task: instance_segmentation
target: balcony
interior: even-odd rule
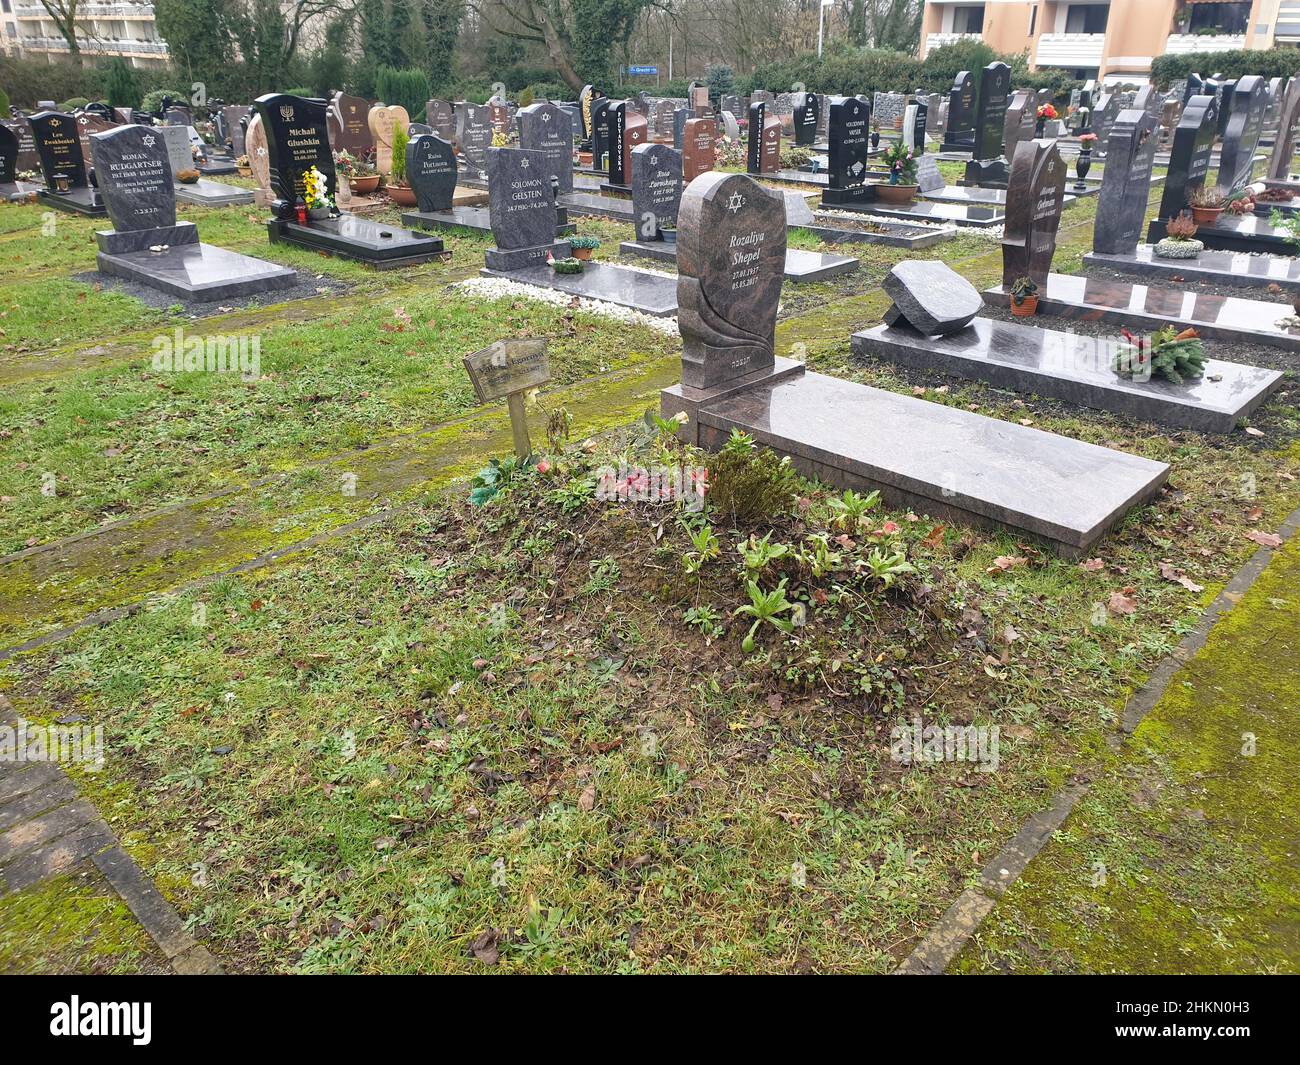
[[[969,39],[980,40],[982,35],[978,33],[934,33],[926,35],[926,50],[927,54],[940,47]]]
[[[86,3],[78,6],[76,17],[78,22],[98,19],[119,20],[154,19],[153,4],[122,3]],[[49,13],[40,5],[28,4],[16,4],[13,9],[16,20],[29,20],[50,19]]]
[[[1035,61],[1039,65],[1079,68],[1099,67],[1103,56],[1105,39],[1105,33],[1067,33],[1063,34],[1044,34],[1040,36]]]
[[[1166,54],[1204,53],[1243,50],[1247,47],[1245,34],[1169,34],[1165,50]]]

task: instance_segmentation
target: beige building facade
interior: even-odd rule
[[[1258,49],[1300,45],[1300,0],[1039,0],[926,0],[922,23],[920,57],[939,46],[966,38],[979,38],[1003,54],[1027,53],[1033,68],[1051,67],[1065,69],[1077,77],[1138,84],[1148,81],[1152,57],[1164,54]]]

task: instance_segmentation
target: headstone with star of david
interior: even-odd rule
[[[573,131],[570,116],[556,104],[550,102],[533,104],[520,109],[516,116],[520,148],[541,151],[546,157],[549,172],[556,180],[558,193],[562,195],[573,192]]]
[[[675,228],[683,187],[683,152],[661,144],[642,144],[632,150],[632,197],[634,222],[638,240],[653,241],[663,239],[662,229]]]

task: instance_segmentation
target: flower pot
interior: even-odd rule
[[[1200,225],[1213,226],[1217,224],[1219,217],[1223,212],[1224,208],[1193,207],[1191,209],[1193,221]]]
[[[910,203],[919,190],[919,185],[913,184],[903,184],[879,184],[875,186],[877,200],[882,203],[896,205]]]
[[[348,179],[350,189],[354,195],[368,195],[374,192],[380,183],[380,175],[375,174],[361,177],[352,177]]]
[[[394,184],[391,181],[384,186],[390,200],[395,204],[403,206],[414,206],[416,202],[416,196],[410,185]]]
[[[252,177],[252,170],[251,166],[237,166],[237,172],[240,177],[248,178]]]
[[[1037,311],[1039,298],[1037,294],[1024,297],[1021,302],[1017,304],[1013,297],[1010,306],[1011,314],[1016,317],[1025,317],[1034,316]]]
[[[1159,258],[1186,260],[1195,259],[1204,249],[1204,243],[1198,240],[1174,240],[1170,238],[1163,238],[1154,247],[1154,254]]]
[[[572,247],[572,257],[579,260],[590,260],[595,249],[582,247]]]
[[[1037,118],[1035,124],[1035,130],[1034,137],[1038,139],[1045,137],[1046,122],[1046,118]]]
[[[314,220],[324,220],[330,218],[330,208],[327,206],[319,206],[317,207],[311,207],[307,209],[307,218]]]

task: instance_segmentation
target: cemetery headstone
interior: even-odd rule
[[[395,130],[406,130],[410,124],[410,118],[405,108],[398,105],[387,105],[379,104],[371,107],[367,117],[367,122],[373,141],[375,153],[375,165],[380,174],[387,176],[392,173],[392,156]]]
[[[17,170],[21,172],[36,171],[40,166],[40,160],[37,152],[30,122],[28,118],[15,116],[6,120],[4,124],[14,133],[18,144],[18,151],[16,165]]]
[[[516,116],[520,148],[541,151],[546,156],[548,172],[555,178],[557,192],[562,195],[573,192],[573,133],[571,120],[568,114],[556,104],[550,102],[533,104],[520,109]]]
[[[434,98],[428,100],[426,104],[425,122],[432,128],[434,133],[446,141],[455,143],[455,117],[452,105],[449,101]]]
[[[1107,162],[1099,195],[1094,227],[1093,251],[1106,254],[1128,254],[1134,251],[1142,236],[1150,190],[1155,153],[1158,143],[1157,120],[1150,111],[1134,108],[1120,113],[1110,128]]]
[[[673,127],[672,142],[674,147],[680,149],[684,148],[684,131],[686,122],[695,117],[693,111],[689,108],[676,108],[673,114]]]
[[[722,121],[722,130],[724,135],[729,139],[737,142],[740,138],[740,128],[735,113],[729,110],[724,110],[721,115]]]
[[[812,146],[816,141],[820,122],[821,100],[816,94],[801,92],[794,96],[794,132],[796,146]]]
[[[89,177],[81,147],[76,119],[66,113],[43,111],[29,117],[45,186],[38,194],[42,200],[60,208],[81,213],[102,214],[104,209],[94,190],[89,185]]]
[[[1263,129],[1264,114],[1267,107],[1266,87],[1262,77],[1249,75],[1238,79],[1234,87],[1231,114],[1224,132],[1220,153],[1220,164],[1217,178],[1219,191],[1225,194],[1249,184],[1253,173],[1254,158]]]
[[[975,144],[975,85],[971,71],[961,71],[956,76],[948,97],[948,108],[945,126],[945,137],[940,149],[945,152],[973,151]]]
[[[748,126],[747,171],[752,174],[773,173],[780,169],[781,123],[777,116],[769,112],[767,103],[761,101],[750,105]]]
[[[610,147],[612,139],[612,100],[602,97],[595,100],[592,105],[592,139],[593,169],[608,172]]]
[[[367,100],[336,91],[330,103],[330,110],[338,126],[332,146],[335,151],[346,151],[355,157],[359,157],[374,147],[375,139],[370,129],[369,118],[371,106]],[[391,136],[388,143],[391,150]]]
[[[940,261],[908,260],[892,267],[882,282],[882,288],[894,303],[885,317],[887,324],[897,325],[900,319],[925,336],[948,335],[964,329],[985,306],[978,290],[965,278]]]
[[[489,148],[487,154],[490,219],[496,247],[485,252],[486,265],[489,270],[510,271],[543,264],[548,256],[558,259],[570,257],[571,249],[566,241],[555,241],[558,213],[549,178],[546,154],[539,151],[515,148]]]
[[[321,100],[302,98],[285,94],[268,94],[259,98],[255,103],[266,133],[270,164],[269,171],[271,188],[280,206],[280,215],[285,217],[304,196],[305,176],[314,167],[326,177],[328,193],[333,194],[337,189],[337,178],[327,128],[327,105]]]
[[[716,163],[717,124],[715,118],[691,118],[683,126],[682,146],[683,158],[683,182],[688,183],[703,173],[713,170]]]
[[[1063,205],[1067,168],[1055,142],[1045,139],[1022,142],[1012,163],[1007,192],[1006,216],[1003,241],[1003,286],[1008,289],[1019,278],[1028,277],[1041,288],[1045,286],[1053,258]]]
[[[1276,182],[1285,182],[1289,180],[1298,136],[1300,132],[1300,76],[1291,78],[1285,88],[1279,115],[1277,133],[1269,160],[1267,174],[1269,179]]]
[[[96,135],[92,141],[92,156],[98,176],[100,192],[114,229],[120,232],[167,229],[176,225],[175,197],[172,172],[161,132],[139,125],[129,125]]]
[[[418,211],[426,213],[449,211],[452,207],[458,174],[454,148],[451,142],[435,134],[422,134],[412,138],[407,145],[407,179],[416,197]]]
[[[1175,133],[1157,221],[1162,222],[1175,218],[1187,208],[1190,196],[1205,184],[1217,131],[1218,103],[1212,95],[1193,96],[1185,106]],[[1164,229],[1160,226],[1158,236],[1154,229],[1150,231],[1152,239],[1160,239]]]
[[[823,196],[823,203],[829,206],[869,202],[869,193],[866,187],[868,157],[870,149],[870,110],[867,104],[855,97],[840,97],[832,100],[829,110],[828,145],[828,184]]]
[[[632,150],[632,194],[634,222],[638,239],[644,241],[663,240],[663,229],[675,229],[683,185],[683,152],[662,144],[641,144]]]
[[[1033,137],[1035,121],[1034,96],[1030,91],[1020,90],[1013,94],[1005,115],[1003,134],[1004,151],[1006,159],[1013,159],[1018,144]]]
[[[712,172],[695,179],[683,194],[679,212],[678,287],[678,318],[683,346],[682,385],[705,390],[775,366],[774,335],[786,257],[786,209],[783,197],[743,175]]]
[[[261,207],[269,207],[274,199],[270,184],[270,161],[265,129],[261,116],[255,113],[249,121],[245,134],[245,149],[254,178],[258,186],[254,193],[254,205]]]
[[[492,142],[492,131],[486,106],[459,101],[455,104],[456,130],[455,143],[469,170],[481,174],[486,171],[486,153]]]
[[[26,199],[37,192],[37,187],[18,180],[19,138],[9,123],[0,123],[0,200],[11,201]]]
[[[612,141],[610,149],[609,185],[625,189],[630,186],[631,170],[631,154],[634,148],[648,139],[648,123],[645,115],[631,106],[631,101],[624,100],[611,107],[611,129]]]
[[[976,109],[975,142],[972,161],[967,166],[965,183],[989,187],[1005,187],[1007,180],[1007,162],[1002,153],[1010,84],[1010,67],[1001,61],[987,64],[981,73],[980,94]]]
[[[227,126],[231,153],[237,158],[247,153],[245,143],[247,123],[252,109],[245,105],[228,105],[223,110]]]

